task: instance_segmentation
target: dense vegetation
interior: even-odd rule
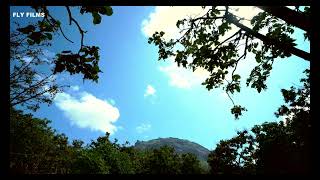
[[[111,142],[108,133],[104,136],[98,138],[87,145],[83,147],[83,142],[79,140],[75,140],[70,144],[67,137],[63,134],[59,134],[49,126],[50,121],[46,119],[41,119],[35,118],[30,114],[23,114],[23,112],[12,107],[10,111],[10,169],[12,173],[37,173],[64,174],[69,173],[112,174],[199,174],[203,173],[222,174],[252,174],[297,173],[307,173],[310,169],[310,152],[311,146],[310,141],[311,135],[310,112],[310,93],[309,70],[306,70],[307,78],[301,80],[304,86],[298,89],[293,87],[289,90],[282,90],[286,105],[281,106],[276,113],[277,116],[287,116],[285,121],[266,123],[254,126],[250,132],[246,131],[238,132],[237,136],[229,140],[222,140],[213,151],[209,153],[208,163],[210,166],[210,173],[201,167],[200,160],[192,153],[180,154],[176,153],[173,147],[165,146],[155,149],[142,151],[126,144],[119,145],[117,141]]]
[[[178,155],[172,147],[164,146],[158,149],[143,151],[138,150],[125,144],[121,145],[116,142],[110,142],[108,133],[104,136],[98,138],[87,146],[83,146],[83,142],[79,140],[75,140],[70,144],[67,137],[63,134],[59,134],[49,126],[50,120],[34,118],[31,114],[23,114],[21,111],[11,108],[10,113],[10,167],[11,173],[22,173],[31,174],[35,173],[64,174],[68,173],[111,174],[138,174],[142,173],[151,174],[156,174],[160,173],[167,174],[174,174],[203,173],[200,162],[194,154],[186,154]]]
[[[298,88],[292,87],[288,90],[282,89],[282,92],[286,105],[282,105],[275,114],[278,116],[283,116],[284,120],[279,122],[264,123],[253,127],[249,133],[247,130],[237,133],[239,134],[230,140],[222,140],[214,151],[209,156],[208,162],[211,167],[211,173],[218,174],[232,173],[233,174],[295,174],[306,173],[310,172],[312,163],[311,164],[312,150],[311,146],[312,138],[312,125],[310,115],[310,91],[309,70],[306,70],[307,78],[302,78],[303,87]]]

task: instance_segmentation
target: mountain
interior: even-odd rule
[[[162,146],[167,145],[173,147],[178,154],[188,153],[192,153],[198,157],[200,161],[207,161],[208,153],[209,155],[210,151],[204,147],[196,143],[187,140],[169,137],[170,138],[160,138],[147,141],[137,141],[134,146],[135,148],[143,150],[148,149],[157,149],[161,147]]]

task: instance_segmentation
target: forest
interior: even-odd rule
[[[38,111],[43,104],[51,105],[56,95],[71,87],[67,84],[60,84],[54,79],[58,74],[64,72],[71,76],[81,74],[83,81],[91,81],[98,85],[99,75],[102,71],[99,65],[100,55],[100,47],[87,45],[85,39],[86,33],[69,6],[65,7],[69,24],[79,33],[79,43],[80,47],[73,51],[66,49],[55,55],[54,60],[50,62],[43,57],[44,48],[50,47],[53,40],[59,36],[72,44],[73,42],[65,33],[60,21],[52,15],[47,6],[31,6],[35,12],[45,12],[42,21],[22,27],[16,22],[17,28],[10,31],[10,133],[9,169],[11,174],[201,174],[220,175],[307,174],[312,172],[312,125],[310,113],[310,69],[305,69],[304,75],[299,84],[295,84],[288,89],[281,89],[283,103],[274,113],[275,117],[284,119],[281,121],[267,122],[255,125],[249,129],[237,131],[231,139],[221,139],[214,149],[210,150],[207,160],[208,167],[204,166],[197,156],[191,153],[177,153],[173,147],[165,146],[154,149],[137,149],[128,142],[121,144],[117,139],[111,140],[109,131],[88,143],[80,139],[69,140],[68,136],[52,127],[50,119],[35,117],[32,112]],[[184,32],[181,37],[169,40],[165,38],[166,32],[156,32],[145,42],[157,47],[159,61],[174,57],[174,62],[177,66],[194,71],[198,68],[202,68],[208,71],[210,75],[202,84],[208,91],[222,87],[233,106],[227,113],[231,113],[235,120],[240,121],[244,114],[251,110],[237,103],[233,95],[240,92],[242,84],[242,77],[236,71],[240,60],[244,60],[248,53],[252,53],[257,64],[251,71],[245,82],[246,86],[254,89],[259,93],[267,89],[267,80],[271,73],[274,61],[287,58],[293,55],[298,57],[303,61],[310,61],[310,53],[297,48],[295,38],[291,36],[296,28],[303,29],[305,40],[310,40],[310,7],[291,9],[284,7],[278,7],[258,6],[262,11],[251,19],[251,28],[244,25],[241,18],[231,13],[232,6],[213,6],[208,8],[205,14],[199,17],[188,17],[177,22],[176,27]],[[104,18],[110,18],[114,15],[113,8],[109,6],[82,6],[77,9],[81,15],[86,14],[92,15],[91,23],[98,26]],[[232,29],[230,26],[235,26],[240,29],[226,38],[221,38]],[[33,57],[28,61],[24,60],[24,56]],[[191,63],[187,60],[190,56],[194,59]],[[44,67],[49,67],[46,72],[42,71]],[[209,142],[212,137],[207,137]],[[266,32],[262,33],[263,28]]]

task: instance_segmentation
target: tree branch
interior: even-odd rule
[[[228,38],[226,39],[222,42],[217,45],[213,50],[213,52],[221,45],[235,36],[241,32],[241,30],[238,31]]]
[[[60,25],[59,28],[59,29],[65,39],[72,43],[75,43],[72,41],[68,38],[67,38],[62,29]],[[56,21],[55,18],[54,18],[48,13],[47,15],[51,18]],[[50,22],[49,23],[52,25]],[[70,23],[70,25],[71,25],[71,24]]]
[[[311,58],[310,53],[308,53],[302,50],[298,49],[293,46],[284,45],[284,44],[276,40],[272,40],[265,36],[259,33],[254,31],[246,26],[240,23],[229,15],[227,15],[226,18],[226,20],[235,25],[246,32],[246,33],[251,35],[263,41],[264,43],[269,44],[275,45],[278,48],[285,51],[302,58],[308,61],[310,61]]]
[[[289,24],[291,24],[305,31],[310,32],[310,19],[304,14],[290,9],[286,7],[272,6],[256,6],[259,8],[285,21]]]
[[[235,107],[235,104],[233,100],[229,94],[227,90],[225,91],[229,98],[232,102]],[[229,81],[225,79],[225,82],[226,80],[229,85],[231,83]]]
[[[81,45],[79,51],[80,54],[80,51],[84,45],[83,44],[84,35],[85,31],[81,28],[79,24],[72,16],[71,11],[69,7],[70,6],[66,6],[66,8],[68,12],[69,20],[69,22],[70,26],[72,22],[74,22],[78,28],[79,31],[81,35]]]
[[[44,82],[52,76],[53,75],[48,76],[39,81],[32,85],[31,85],[23,90],[23,91],[20,92],[16,95],[14,96],[16,97],[10,98],[10,102],[11,102],[15,101],[19,96],[20,98],[22,94],[33,88],[36,88],[37,86],[41,86],[42,83],[46,83]]]

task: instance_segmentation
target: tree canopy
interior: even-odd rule
[[[305,6],[304,11],[299,10],[298,6],[296,10],[292,10],[286,7],[270,7],[258,6],[265,11],[259,13],[250,20],[235,15],[233,6],[213,6],[209,8],[203,7],[206,12],[203,16],[186,18],[177,21],[176,25],[179,29],[181,34],[179,38],[167,40],[163,37],[166,32],[156,32],[149,38],[148,43],[152,43],[159,47],[159,60],[165,60],[172,56],[179,67],[189,68],[193,71],[199,68],[203,68],[211,74],[202,84],[209,90],[223,86],[223,88],[232,102],[233,106],[231,112],[237,120],[243,112],[248,110],[244,107],[235,103],[230,95],[241,90],[240,82],[241,78],[240,74],[236,73],[238,65],[241,60],[246,60],[247,53],[253,53],[257,64],[251,71],[250,75],[246,80],[246,85],[257,90],[259,93],[263,90],[267,89],[266,81],[270,74],[274,61],[278,58],[287,58],[292,55],[296,55],[306,61],[310,61],[310,54],[296,47],[295,39],[291,36],[294,32],[294,27],[304,30],[306,39],[310,39],[310,8]],[[242,21],[250,21],[252,28],[245,26]],[[261,31],[266,31],[265,36]],[[191,58],[191,62],[188,62],[188,58]],[[286,15],[289,12],[290,16]],[[233,33],[227,36],[231,32]]]
[[[172,147],[166,146],[157,149],[144,151],[136,149],[128,144],[118,144],[116,139],[113,143],[109,137],[109,132],[83,147],[83,141],[79,140],[74,140],[70,143],[66,135],[58,133],[49,126],[50,120],[35,118],[30,114],[25,114],[21,111],[11,107],[10,116],[10,169],[11,173],[26,174],[182,174],[199,174],[205,172],[201,166],[199,161],[195,155],[191,154],[186,154],[178,155]]]
[[[303,87],[298,88],[292,87],[288,90],[283,89],[282,93],[286,104],[281,106],[275,114],[284,118],[285,121],[265,123],[261,125],[255,125],[250,132],[246,130],[239,132],[237,136],[229,140],[222,140],[215,149],[209,156],[208,162],[211,167],[211,173],[216,174],[305,174],[311,172],[312,158],[312,133],[312,127],[310,121],[310,85],[309,70],[305,70],[307,77],[302,79]]]

